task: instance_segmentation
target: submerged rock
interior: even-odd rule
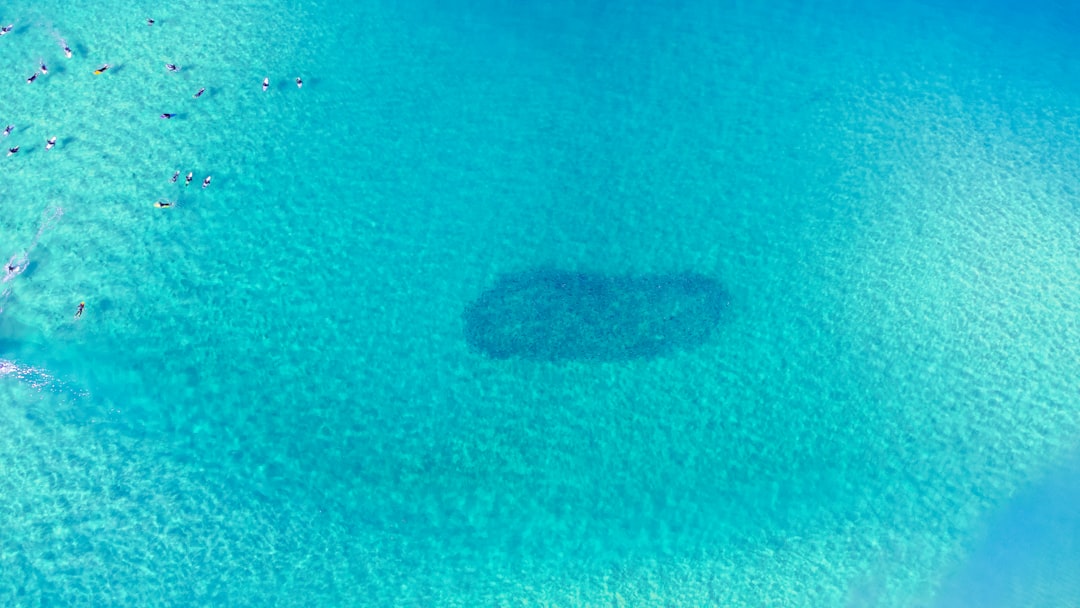
[[[532,360],[556,361],[573,360],[619,361],[655,357],[700,346],[708,341],[724,318],[729,305],[728,295],[719,282],[704,275],[689,273],[632,277],[541,269],[504,276],[465,309],[463,316],[466,340],[470,347],[492,358],[503,359],[515,357]]]

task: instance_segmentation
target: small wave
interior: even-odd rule
[[[73,388],[67,383],[58,379],[46,370],[42,368],[28,365],[23,365],[10,360],[0,359],[0,377],[11,377],[17,379],[26,385],[38,391],[47,391],[57,394],[64,394],[79,397],[86,397],[90,395],[87,391]]]

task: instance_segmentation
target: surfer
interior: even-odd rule
[[[59,42],[63,49],[64,53],[67,58],[72,58],[72,51],[67,44],[65,40],[61,39]]]
[[[14,125],[7,125],[3,132],[3,136],[8,136],[12,131],[14,127]]]
[[[189,172],[186,176],[185,182],[185,186],[189,186],[193,178],[193,172]]]
[[[23,252],[20,259],[19,253],[12,255],[5,267],[5,276],[2,282],[7,283],[23,272],[27,267],[29,263],[28,256],[28,252]]]
[[[155,22],[156,21],[152,18],[147,18],[147,20],[146,21],[148,26],[153,26]]]
[[[43,60],[44,59],[39,59],[40,70],[41,74],[45,75],[48,73],[48,69],[46,65]]]
[[[111,67],[110,64],[104,64],[92,73],[94,73],[94,75],[99,75],[103,73]]]
[[[298,88],[302,88],[303,84],[302,78],[301,77],[297,77],[296,80],[296,84]]]
[[[171,183],[175,183],[177,180],[181,172],[178,170],[176,171],[175,171],[170,180]]]
[[[163,200],[158,201],[153,204],[157,208],[168,208],[174,205],[175,203],[171,201]]]
[[[202,188],[204,189],[208,187],[210,185],[212,177],[211,176],[207,176],[204,180],[202,184]]]
[[[19,151],[19,146],[15,146],[13,147],[8,149],[8,151],[7,156],[11,156],[18,153]]]
[[[57,137],[53,136],[47,142],[45,149],[48,150],[52,149],[55,146]]]
[[[179,67],[177,65],[170,63],[166,63],[165,66],[168,71],[174,73],[179,71]]]
[[[38,72],[35,72],[32,76],[28,77],[26,81],[28,84],[32,83],[36,80],[38,76]]]
[[[12,255],[4,266],[5,274],[2,280],[3,284],[11,281],[26,270],[29,265],[29,255],[35,248],[43,234],[55,226],[63,212],[61,208],[57,207],[43,213],[42,220],[35,235],[29,244],[19,253]],[[9,289],[4,293],[0,294],[0,308],[2,308],[5,300],[11,294]]]
[[[79,306],[78,304],[77,310],[74,316],[75,320],[76,319],[80,318],[83,313],[85,306],[85,302],[80,302]]]
[[[269,80],[267,76],[263,81],[262,85],[262,89],[265,93],[269,87]]]
[[[170,119],[176,114],[168,113],[162,113],[160,116],[161,119]]]
[[[206,89],[204,88],[200,88],[193,96],[194,98],[198,98],[203,95]]]
[[[9,25],[1,27],[0,28],[0,36],[2,36],[7,34],[12,31],[13,27],[13,24],[9,24]]]

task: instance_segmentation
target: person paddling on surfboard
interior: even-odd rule
[[[103,73],[111,67],[110,64],[104,64],[92,73],[94,73],[94,75],[99,75]]]
[[[52,149],[55,146],[57,138],[54,136],[49,139],[46,144],[45,149],[48,150]]]
[[[267,76],[263,81],[262,85],[262,89],[264,92],[268,90],[269,86],[269,80]]]

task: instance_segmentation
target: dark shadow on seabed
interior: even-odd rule
[[[495,359],[518,358],[541,361],[591,360],[598,361],[620,361],[652,358],[699,347],[707,342],[727,314],[730,302],[727,292],[719,282],[707,276],[691,273],[635,276],[616,276],[542,268],[505,275],[466,308],[463,314],[465,338],[471,348]]]

